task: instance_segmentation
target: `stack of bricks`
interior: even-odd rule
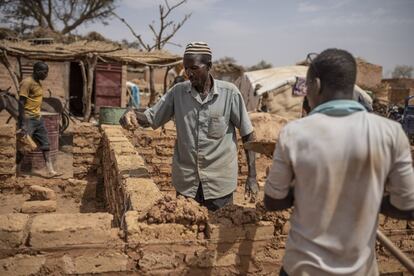
[[[96,172],[100,164],[100,149],[101,135],[100,131],[98,127],[90,123],[79,123],[74,127],[73,134],[73,165],[74,177],[78,179],[84,179],[88,174]]]
[[[102,160],[105,194],[108,209],[115,217],[115,223],[119,225],[123,222],[126,211],[134,211],[140,215],[145,213],[161,196],[160,191],[155,183],[149,178],[149,174],[143,158],[138,154],[133,146],[123,133],[121,126],[116,126],[102,125],[103,137],[103,149]]]
[[[130,259],[124,252],[124,242],[116,235],[117,229],[112,227],[113,215],[106,213],[80,214],[42,214],[35,216],[17,213],[0,214],[0,275],[71,275],[105,273],[111,273],[118,276],[121,272],[130,271],[134,264],[129,264]]]
[[[131,136],[131,139],[136,148],[137,152],[144,158],[151,176],[154,181],[162,191],[173,191],[174,189],[171,184],[172,157],[173,157],[176,135],[176,129],[172,123],[168,123],[163,131],[159,129],[155,130],[147,129],[140,129],[135,131],[134,135]],[[242,144],[241,137],[238,140],[238,164],[239,168],[238,181],[239,185],[244,184],[247,177],[247,161]]]
[[[176,137],[176,132],[175,128],[172,124],[168,124],[166,131],[159,130],[144,129],[136,130],[132,138],[134,144],[138,153],[144,158],[151,177],[162,191],[170,191],[175,190],[171,184],[172,162]]]
[[[15,176],[16,172],[16,137],[15,132],[16,132],[14,124],[5,124],[0,126],[0,180],[2,179],[9,178]]]

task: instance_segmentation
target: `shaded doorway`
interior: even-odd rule
[[[83,94],[83,86],[84,82],[83,81],[81,69],[79,63],[75,62],[71,62],[70,65],[69,88],[69,109],[72,114],[76,116],[83,116],[83,104],[82,100]]]

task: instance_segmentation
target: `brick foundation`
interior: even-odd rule
[[[96,126],[90,123],[79,123],[74,127],[73,134],[73,173],[75,178],[79,179],[83,179],[89,174],[96,172],[99,167],[100,163],[101,153],[100,155],[101,150],[100,146],[101,142],[101,134],[98,126]]]
[[[11,124],[5,124],[0,126],[0,181],[3,181],[4,179],[12,177],[16,175],[16,143],[15,126],[12,122]]]
[[[113,275],[276,275],[281,266],[287,234],[289,230],[289,212],[260,212],[261,207],[251,208],[236,206],[226,209],[226,213],[208,213],[209,218],[203,228],[196,224],[167,223],[161,224],[150,224],[143,218],[163,194],[159,187],[169,187],[155,182],[150,176],[155,175],[150,168],[159,170],[164,163],[146,164],[144,160],[151,157],[166,160],[171,157],[168,149],[173,145],[170,138],[160,138],[159,133],[149,131],[141,136],[138,141],[147,141],[149,146],[140,148],[138,143],[137,149],[147,154],[147,158],[142,158],[119,126],[102,126],[101,151],[97,150],[100,133],[97,128],[86,127],[77,131],[82,138],[88,139],[92,138],[93,143],[84,144],[80,138],[76,143],[78,149],[78,165],[86,167],[86,174],[98,166],[89,160],[102,160],[102,170],[106,197],[110,213],[23,214],[15,213],[0,215],[0,275],[67,275],[106,273]],[[402,221],[381,217],[379,223],[384,232],[388,236],[404,251],[412,258],[414,253],[413,224]],[[394,273],[405,271],[379,244],[376,249],[381,273]],[[167,172],[163,172],[164,181],[170,181]],[[84,180],[73,180],[73,186]],[[171,133],[167,128],[166,137],[172,137]]]

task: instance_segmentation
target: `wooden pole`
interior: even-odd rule
[[[413,276],[414,274],[414,262],[410,259],[408,258],[406,254],[393,244],[392,241],[387,238],[385,234],[383,234],[378,228],[377,233],[377,238],[380,243],[401,263]]]
[[[97,55],[95,54],[88,54],[86,58],[87,80],[87,85],[86,94],[85,92],[83,96],[84,112],[84,121],[89,121],[91,116],[91,112],[92,98],[93,87],[94,73],[97,62]]]
[[[86,67],[84,61],[80,60],[82,61],[79,61],[79,66],[80,66],[83,83],[82,88],[83,89],[82,96],[82,103],[83,105],[82,110],[84,115],[86,111],[87,95],[87,82]]]
[[[166,94],[168,90],[167,83],[168,74],[171,69],[172,68],[173,68],[172,66],[168,66],[167,65],[166,70],[164,77],[164,93],[162,94]]]
[[[155,88],[154,73],[154,68],[151,66],[149,66],[149,83],[150,97],[148,105],[150,107],[155,104],[157,93]]]

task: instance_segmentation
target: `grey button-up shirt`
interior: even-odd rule
[[[235,85],[224,81],[214,80],[212,89],[206,98],[202,100],[199,94],[191,85],[190,81],[176,84],[170,91],[161,98],[157,104],[144,112],[153,129],[157,128],[174,118],[176,124],[177,134],[172,167],[172,183],[178,192],[186,196],[195,197],[199,184],[201,183],[205,199],[213,199],[222,197],[231,193],[236,189],[238,172],[236,128],[240,129],[240,136],[249,135],[253,130],[242,96]]]

